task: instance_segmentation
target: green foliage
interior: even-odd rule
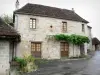
[[[15,62],[19,63],[19,68],[21,69],[28,64],[27,63],[25,60],[25,59],[20,58],[16,57],[15,56],[14,61],[17,61]]]
[[[54,35],[55,39],[59,41],[61,40],[64,41],[68,41],[69,43],[70,39],[70,36],[68,35],[60,34],[58,35]]]
[[[6,24],[13,23],[13,16],[11,15],[3,14],[1,17],[1,18]]]
[[[24,58],[15,57],[14,59],[19,65],[19,70],[23,72],[30,72],[36,70],[38,68],[36,64],[35,66],[35,58],[34,57],[30,55],[31,56],[24,56]]]
[[[74,34],[70,35],[58,34],[59,35],[54,35],[55,39],[59,41],[66,41],[73,44],[78,45],[84,44],[85,43],[89,43],[89,38],[85,36],[78,35]]]
[[[34,57],[30,55],[31,56],[25,57],[23,58],[28,62],[34,62],[35,60],[35,58]]]
[[[31,55],[27,56],[24,56],[24,58],[27,63],[27,65],[25,67],[25,72],[30,72],[36,70],[38,68],[36,64],[35,63],[35,58]]]

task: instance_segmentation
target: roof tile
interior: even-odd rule
[[[21,8],[15,11],[14,14],[24,14],[37,16],[48,17],[60,19],[70,20],[75,21],[87,23],[90,23],[84,19],[77,14],[71,10],[64,9],[53,7],[41,5],[35,4],[31,4],[29,3],[27,4]]]

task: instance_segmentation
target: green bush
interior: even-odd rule
[[[31,55],[29,56],[24,57],[25,61],[27,62],[27,66],[25,67],[26,71],[26,72],[30,72],[36,70],[37,70],[38,67],[35,63],[35,59],[37,58],[35,58]]]
[[[19,68],[22,69],[25,65],[26,67],[27,63],[25,59],[17,57],[15,57],[14,60],[15,61],[18,63],[19,63]]]
[[[33,62],[34,64],[35,58],[34,57],[30,55],[31,56],[25,57],[24,56],[24,60],[28,61],[26,62],[28,63],[29,62]]]
[[[35,61],[35,58],[34,57],[30,55],[31,56],[24,56],[24,58],[15,57],[14,60],[15,61],[19,64],[19,70],[22,72],[30,72],[36,70],[37,70],[38,67],[37,66],[34,61]]]

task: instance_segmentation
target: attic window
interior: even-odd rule
[[[35,29],[36,29],[36,19],[32,18],[30,18],[30,28]]]

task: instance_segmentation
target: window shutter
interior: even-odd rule
[[[35,29],[36,27],[36,19],[32,18],[30,18],[30,28]]]

